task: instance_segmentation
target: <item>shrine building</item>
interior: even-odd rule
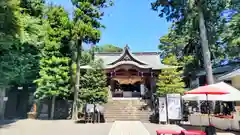
[[[156,83],[158,75],[162,69],[172,67],[161,63],[160,54],[157,52],[131,52],[127,44],[122,52],[113,53],[106,52],[108,53],[95,53],[95,59],[102,59],[105,72],[106,72],[109,89],[110,94],[108,95],[114,98],[138,98],[142,97],[146,98],[150,98],[151,94],[156,91]]]

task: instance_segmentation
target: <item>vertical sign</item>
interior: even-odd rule
[[[167,122],[167,111],[166,102],[166,98],[164,97],[159,97],[159,122]]]
[[[168,119],[175,120],[180,120],[182,118],[181,103],[181,95],[179,94],[167,94],[167,103]]]

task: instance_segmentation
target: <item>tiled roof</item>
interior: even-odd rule
[[[236,76],[240,76],[240,67],[235,70],[222,76],[217,79],[219,80],[227,80],[232,78]]]
[[[157,70],[166,68],[170,68],[172,66],[165,65],[161,63],[161,61],[159,53],[155,52],[134,52],[130,54],[132,55],[132,56],[141,62],[142,62],[148,65],[145,66],[147,66],[153,69],[153,70]],[[98,59],[102,59],[104,63],[104,67],[107,68],[111,65],[108,65],[119,59],[123,54],[121,53],[95,53],[95,58]]]

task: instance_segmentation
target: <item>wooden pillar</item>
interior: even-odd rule
[[[143,72],[138,72],[138,75],[141,76],[142,82],[141,80],[140,89],[140,93],[141,97],[143,97],[145,92],[144,87],[144,83],[145,81],[143,77]]]
[[[112,78],[110,80],[110,85],[108,91],[108,97],[111,101],[112,97],[112,93],[114,90],[114,82]]]

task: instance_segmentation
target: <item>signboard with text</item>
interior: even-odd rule
[[[159,97],[159,122],[167,122],[167,111],[166,102],[166,98],[164,97]]]
[[[168,119],[174,120],[178,120],[182,119],[182,115],[181,104],[181,95],[179,94],[167,94],[167,105]]]

